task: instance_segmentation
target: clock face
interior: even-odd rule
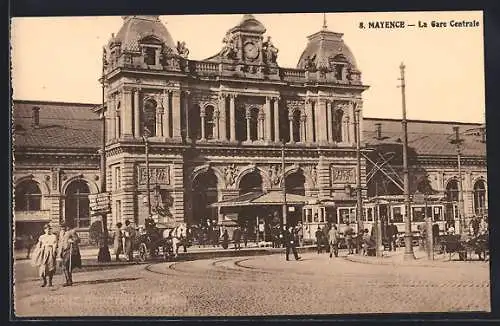
[[[246,58],[249,59],[255,59],[257,58],[259,54],[259,50],[258,49],[254,43],[248,42],[250,43],[245,44],[244,49],[244,53]]]

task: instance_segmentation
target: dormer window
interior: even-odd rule
[[[333,69],[335,79],[340,80],[345,80],[347,77],[348,62],[345,56],[341,54],[340,54],[331,59],[330,64]]]
[[[153,35],[151,35],[144,38],[139,42],[141,47],[142,57],[143,55],[144,63],[148,66],[158,66],[160,63],[160,54],[162,46],[162,41]]]

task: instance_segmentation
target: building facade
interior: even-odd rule
[[[107,43],[103,60],[104,105],[14,101],[15,221],[19,231],[23,232],[36,222],[68,222],[85,231],[93,220],[89,210],[88,194],[100,192],[99,150],[105,127],[106,189],[110,194],[112,212],[107,219],[110,226],[127,219],[143,224],[151,209],[160,222],[184,221],[190,224],[200,224],[208,218],[223,221],[231,219],[241,223],[259,218],[282,218],[279,204],[257,209],[253,207],[234,210],[210,205],[251,193],[278,194],[284,187],[287,193],[306,197],[309,204],[322,205],[320,221],[345,222],[341,208],[347,208],[348,219],[356,220],[351,210],[356,202],[357,161],[356,157],[357,127],[361,132],[361,185],[363,198],[399,193],[398,179],[387,185],[387,171],[378,167],[379,154],[399,152],[397,121],[363,118],[362,92],[369,87],[363,84],[353,55],[339,34],[325,28],[310,36],[296,68],[282,68],[277,65],[279,50],[274,46],[263,25],[251,15],[245,15],[240,23],[227,31],[220,52],[204,60],[190,60],[187,44],[175,41],[157,16],[124,16],[122,28]],[[412,185],[415,189],[423,177],[429,178],[434,190],[458,203],[454,188],[457,178],[456,154],[450,140],[452,123],[442,123],[451,130],[438,130],[443,147],[419,143],[418,132],[434,142],[437,123],[411,121],[409,127],[417,135],[411,155]],[[486,205],[486,147],[477,131],[481,125],[467,124],[465,129],[473,133],[464,142],[463,181],[466,215]],[[288,213],[288,223],[298,223],[309,212],[298,207]],[[395,153],[388,164],[397,174],[401,174],[401,166]],[[384,136],[380,135],[375,123],[382,123]],[[283,172],[282,150],[286,159]],[[99,115],[104,112],[105,125]]]

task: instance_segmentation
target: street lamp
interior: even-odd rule
[[[458,184],[459,188],[459,203],[458,208],[459,212],[460,234],[465,234],[465,221],[464,217],[465,211],[463,195],[462,170],[461,172],[461,146],[463,142],[463,139],[460,139],[459,127],[454,125],[453,130],[455,133],[455,139],[451,143],[456,145],[457,158],[458,176],[459,180]]]
[[[106,155],[105,151],[106,147],[106,126],[105,103],[105,70],[107,66],[106,51],[103,47],[102,70],[101,82],[102,88],[102,109],[101,113],[102,125],[102,134],[100,156],[100,179],[101,193],[106,193]],[[99,247],[98,256],[98,262],[107,262],[111,261],[111,258],[107,241],[108,241],[107,214],[102,212],[101,216],[102,230],[102,239]]]
[[[411,223],[411,207],[409,187],[408,152],[407,154],[408,146],[408,135],[407,126],[406,111],[405,88],[405,82],[404,73],[405,65],[401,62],[400,68],[401,76],[400,81],[401,79],[402,101],[402,124],[404,136],[403,151],[404,194],[405,208],[405,247],[404,260],[414,260],[415,258],[413,248],[412,238]]]
[[[146,187],[147,193],[146,198],[148,209],[148,218],[151,218],[152,214],[151,209],[150,188],[150,181],[149,160],[149,143],[148,138],[150,134],[150,132],[146,127],[144,129],[143,136],[142,136],[144,141],[145,147],[146,172]]]
[[[357,214],[358,236],[363,230],[363,207],[362,196],[361,173],[361,136],[360,125],[361,127],[360,119],[360,115],[361,111],[357,106],[355,109],[355,114],[354,118],[356,133],[356,153],[357,165],[356,178],[357,200],[357,206],[358,210]],[[359,246],[359,240],[358,243],[358,252],[361,253]]]
[[[283,219],[282,217],[283,222],[283,225],[286,226],[287,220],[287,202],[286,195],[285,174],[285,140],[283,137],[282,142],[281,154],[282,162],[282,186],[281,184],[283,201],[282,211]]]

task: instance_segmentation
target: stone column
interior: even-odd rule
[[[302,112],[300,119],[300,141],[302,142],[306,142],[306,122],[307,116],[306,118],[305,112]]]
[[[164,110],[162,106],[160,101],[158,99],[157,103],[156,112],[156,136],[163,137],[163,120]]]
[[[305,113],[307,121],[306,134],[306,141],[310,143],[312,143],[314,140],[313,134],[314,128],[312,101],[310,99],[306,99],[305,104]]]
[[[274,98],[274,140],[275,142],[279,142],[280,141],[279,128],[279,98]]]
[[[333,121],[332,116],[333,118],[332,111],[332,104],[331,102],[327,102],[327,108],[326,106],[327,114],[328,138],[328,142],[333,142],[334,138],[333,137],[333,130],[332,125]]]
[[[236,139],[236,132],[235,113],[235,99],[236,95],[235,94],[231,94],[229,95],[230,99],[230,141],[235,141]]]
[[[342,136],[342,142],[349,143],[350,141],[349,137],[350,129],[350,120],[349,116],[345,116],[343,117]],[[344,110],[344,114],[346,113]]]
[[[114,132],[115,139],[121,138],[120,137],[120,109],[117,107],[114,111],[114,117],[115,115],[114,123],[115,121]]]
[[[251,140],[250,135],[250,125],[251,113],[251,109],[252,108],[248,107],[246,109],[246,117],[246,140],[249,141]]]
[[[227,140],[226,119],[226,98],[224,94],[219,94],[218,100],[219,100],[218,104],[219,118],[219,129],[220,133],[219,135],[219,139],[223,140]]]
[[[183,112],[184,112],[185,128],[186,135],[185,136],[186,140],[189,140],[190,138],[189,121],[189,117],[190,91],[184,91]]]
[[[170,137],[169,128],[169,114],[170,110],[169,105],[169,97],[170,91],[168,92],[164,92],[162,98],[162,105],[163,109],[162,120],[162,136],[165,137]]]
[[[360,127],[361,143],[363,143],[363,133],[364,129],[363,120],[363,102],[359,100],[357,102],[356,100],[355,107],[356,109],[360,110],[359,115],[359,123]]]
[[[259,126],[258,131],[259,129],[258,140],[259,140],[263,141],[266,134],[266,139],[269,132],[267,131],[266,133],[266,129],[269,130],[271,129],[265,127],[268,126],[268,123],[264,123],[266,122],[265,117],[266,115],[263,108],[260,108],[259,111],[258,118]],[[266,108],[266,113],[267,111],[267,106]]]
[[[123,134],[126,137],[130,137],[133,135],[132,128],[133,115],[132,108],[132,99],[131,90],[129,89],[124,89],[122,93],[122,98],[123,108],[121,114],[121,119]]]
[[[201,140],[206,140],[205,131],[205,120],[206,116],[205,107],[202,107],[200,110],[201,128]]]
[[[140,112],[139,93],[140,90],[141,89],[137,88],[134,93],[134,137],[136,137],[136,138],[141,136],[140,123]]]
[[[319,101],[315,100],[314,103],[314,109],[313,107],[314,113],[314,121],[315,129],[314,136],[315,142],[319,142],[321,139],[321,130],[320,132],[321,127],[321,123],[320,108]]]
[[[271,114],[271,98],[267,96],[266,95],[265,104],[265,114],[264,118],[266,123],[265,133],[264,131],[266,141],[271,141],[272,139],[271,131],[272,127]]]
[[[326,100],[322,99],[318,101],[318,127],[319,141],[322,142],[326,142],[327,140],[326,119]]]
[[[175,90],[172,94],[172,118],[173,122],[172,127],[172,134],[174,139],[180,140],[181,138],[181,113],[180,96],[180,92],[179,90]]]
[[[294,109],[292,108],[288,108],[288,112],[289,128],[289,136],[290,138],[289,143],[294,143],[293,134],[293,117]]]
[[[219,110],[215,109],[213,113],[213,131],[214,139],[220,139],[220,117]]]

